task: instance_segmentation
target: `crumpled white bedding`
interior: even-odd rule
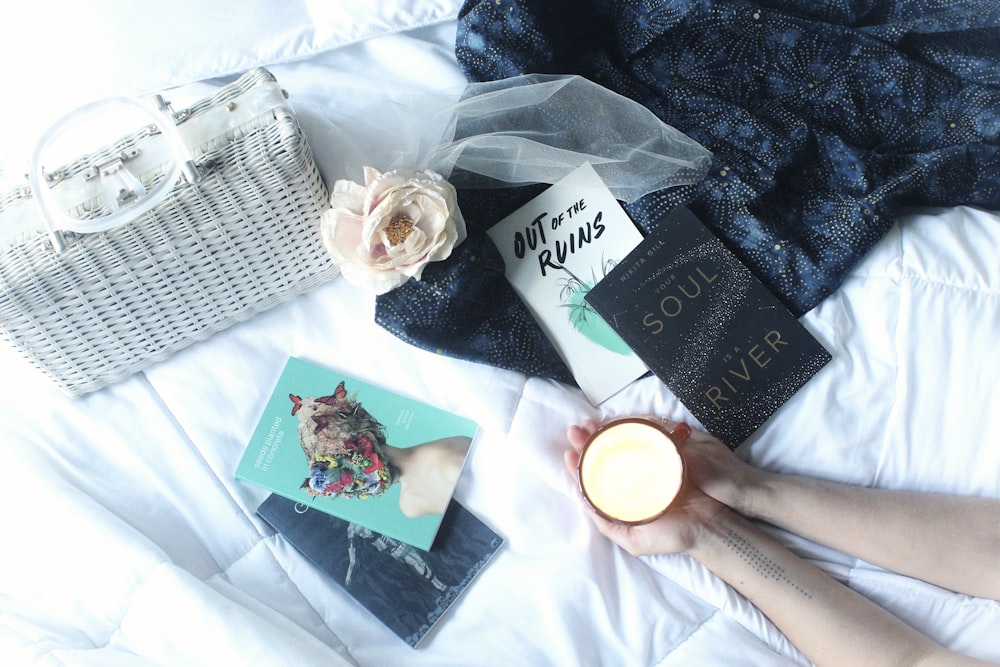
[[[373,324],[373,302],[341,279],[212,338],[131,379],[80,399],[67,399],[5,346],[0,347],[0,506],[4,507],[4,546],[0,556],[0,660],[10,665],[512,665],[800,665],[808,663],[750,604],[685,555],[635,560],[600,537],[579,510],[572,481],[563,468],[564,428],[584,417],[656,412],[673,417],[689,416],[655,377],[639,380],[595,410],[575,388],[409,348]],[[1000,365],[1000,215],[962,207],[909,213],[836,292],[803,320],[835,358],[739,452],[763,467],[866,485],[1000,497],[1000,411],[994,381]],[[273,382],[288,355],[297,355],[391,387],[474,419],[482,426],[456,497],[507,539],[502,550],[418,650],[410,649],[307,563],[253,514],[266,493],[234,479],[233,472]],[[322,166],[333,147],[323,144],[323,119],[349,115],[378,100],[463,83],[450,51],[458,2],[386,2],[373,4],[381,34],[316,46],[317,23],[308,3],[257,2],[243,6],[245,25],[266,33],[268,9],[280,5],[290,42],[258,51],[238,43],[211,73],[206,50],[191,56],[192,79],[160,77],[175,85],[230,74],[229,65],[268,64],[301,110]],[[940,641],[961,651],[1000,662],[1000,603],[946,592],[775,530],[778,539]],[[208,79],[177,93],[195,98],[218,84]]]

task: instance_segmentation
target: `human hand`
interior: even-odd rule
[[[714,499],[747,516],[754,516],[753,504],[758,489],[762,488],[766,480],[768,473],[743,461],[731,450],[715,437],[701,430],[693,429],[691,434],[681,447],[689,482]],[[669,420],[661,420],[669,431],[676,423]]]
[[[597,514],[584,503],[584,507],[599,531],[631,554],[636,556],[689,551],[699,540],[703,526],[726,508],[721,503],[702,492],[695,484],[688,484],[681,490],[681,495],[666,513],[648,524],[631,525],[610,521]],[[589,420],[581,425],[570,426],[566,432],[571,448],[565,452],[564,459],[570,474],[576,479],[580,453],[589,436],[598,428],[598,423]]]

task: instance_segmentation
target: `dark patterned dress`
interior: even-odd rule
[[[528,73],[580,74],[646,106],[666,122],[713,151],[714,163],[709,175],[697,185],[654,193],[626,207],[641,229],[649,230],[675,205],[686,204],[799,316],[827,297],[908,207],[973,206],[1000,210],[1000,4],[993,0],[816,0],[675,0],[671,1],[575,0],[469,0],[460,15],[456,54],[471,81],[487,81]],[[460,200],[471,234],[454,260],[434,267],[425,277],[379,299],[376,319],[395,334],[422,347],[535,375],[569,379],[554,351],[503,279],[503,267],[482,231],[535,193],[462,192]]]

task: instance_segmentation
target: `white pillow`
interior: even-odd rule
[[[455,19],[462,4],[461,0],[211,0],[171,0],[167,2],[116,0],[22,2],[9,6],[0,25],[0,64],[4,69],[5,103],[0,113],[0,158],[30,154],[31,144],[48,126],[67,113],[91,101],[119,95],[140,96],[200,80],[236,74],[257,66],[293,61],[357,41]]]

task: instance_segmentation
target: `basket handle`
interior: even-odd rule
[[[125,97],[115,97],[85,105],[57,121],[41,136],[32,155],[28,180],[41,212],[43,224],[56,251],[61,252],[66,246],[60,232],[97,233],[130,222],[162,202],[182,175],[192,184],[201,179],[198,170],[179,133],[168,106],[161,96],[157,94],[155,108],[136,99]],[[74,124],[121,106],[136,108],[151,118],[167,142],[174,157],[164,178],[148,191],[136,177],[130,173],[122,161],[101,166],[98,170],[106,205],[112,212],[97,218],[83,220],[72,217],[53,203],[51,189],[45,181],[41,163],[43,151]]]

